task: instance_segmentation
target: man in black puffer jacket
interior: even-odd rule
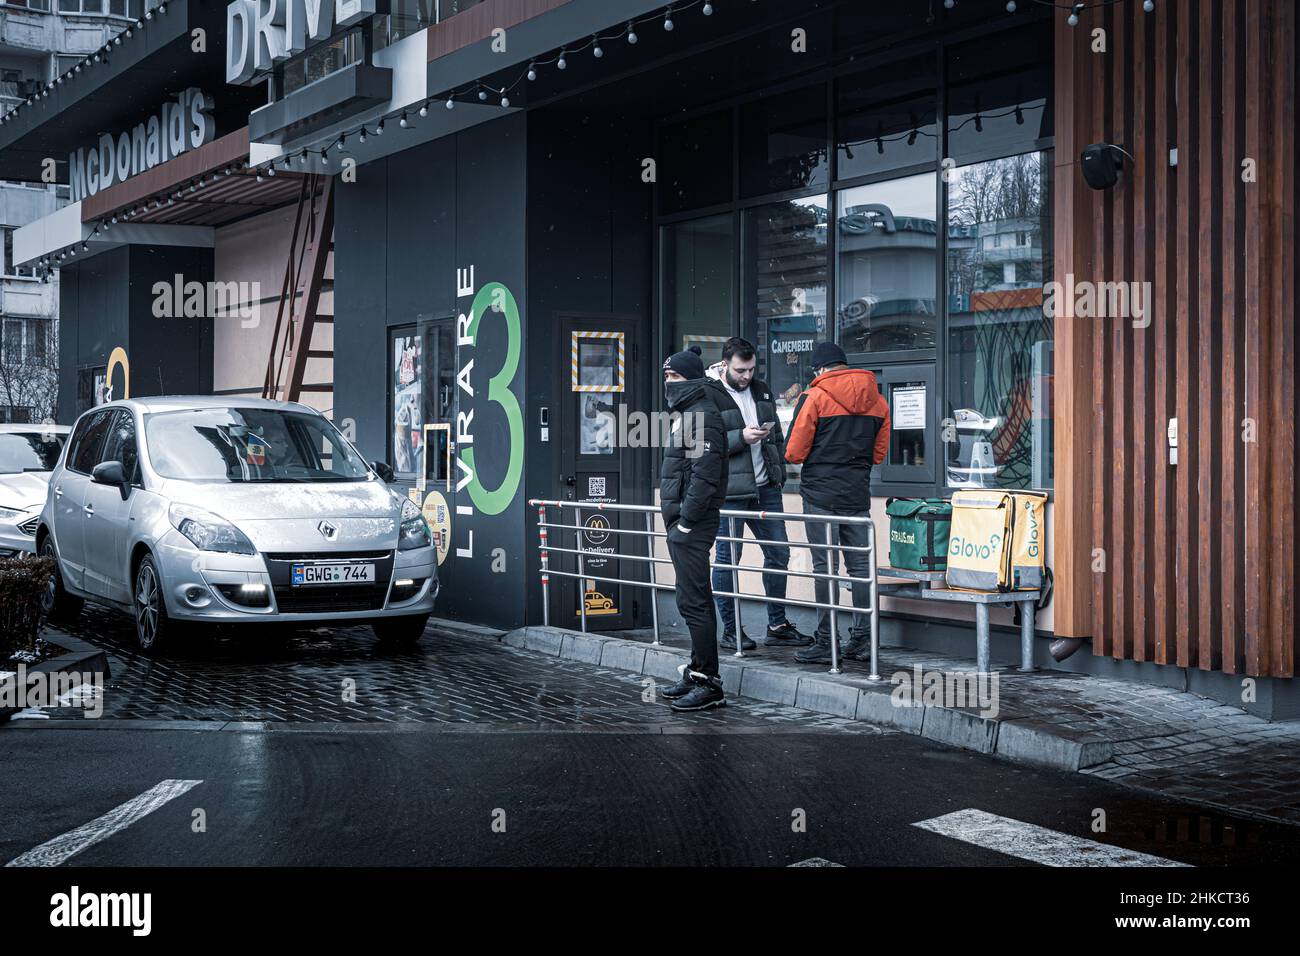
[[[690,663],[681,667],[682,679],[662,691],[674,710],[700,710],[726,704],[719,672],[716,624],[709,573],[709,555],[720,525],[719,513],[725,498],[728,479],[727,446],[714,392],[722,386],[705,377],[699,349],[672,354],[663,365],[667,409],[682,416],[664,452],[660,487],[661,509],[667,534],[667,547],[676,575],[675,595],[678,608],[688,627],[693,641]]]

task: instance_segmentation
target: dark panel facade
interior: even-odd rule
[[[357,445],[369,459],[387,460],[393,455],[390,329],[422,330],[439,321],[452,321],[454,351],[437,359],[454,362],[455,376],[448,419],[455,431],[450,485],[430,484],[448,503],[450,549],[440,569],[443,586],[438,613],[459,619],[506,626],[517,625],[524,600],[524,353],[527,331],[523,218],[525,189],[525,117],[517,114],[359,168],[356,183],[340,183],[336,193],[335,258],[335,421],[355,434]]]

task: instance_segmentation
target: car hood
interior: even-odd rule
[[[396,548],[402,500],[385,484],[377,481],[340,484],[284,483],[194,483],[171,480],[160,491],[172,501],[205,509],[237,525],[261,552],[384,550]],[[320,527],[327,522],[335,531],[329,538]]]
[[[170,480],[161,489],[162,496],[174,502],[189,504],[209,511],[233,522],[285,519],[398,518],[402,502],[386,484],[376,481],[349,483],[225,483],[187,482]]]
[[[10,507],[24,510],[43,505],[46,501],[50,472],[25,472],[12,474],[0,474],[0,507]]]

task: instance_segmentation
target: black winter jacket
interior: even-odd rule
[[[703,378],[684,381],[666,383],[665,390],[669,411],[682,413],[682,422],[673,431],[663,456],[660,486],[661,509],[666,529],[681,520],[688,528],[717,517],[724,501],[728,478],[726,441],[717,407],[720,384]]]
[[[742,412],[734,397],[719,380],[719,411],[726,437],[729,460],[729,475],[726,493],[727,500],[757,498],[758,490],[750,445],[742,437],[746,425]],[[771,392],[765,383],[754,378],[749,385],[756,407],[759,426],[768,421],[776,423],[767,438],[760,443],[768,482],[779,488],[784,485],[786,477],[783,449],[784,439]]]

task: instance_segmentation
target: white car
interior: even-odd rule
[[[49,424],[0,424],[0,559],[36,553],[36,534],[40,513],[46,501],[49,477],[58,460],[69,431],[69,427]]]
[[[330,624],[370,622],[380,638],[414,642],[423,634],[438,591],[437,562],[431,532],[418,506],[388,485],[393,473],[386,464],[368,463],[326,417],[304,405],[255,399],[204,397],[166,397],[110,402],[80,416],[54,471],[36,533],[38,553],[57,558],[59,573],[52,577],[45,606],[55,620],[77,614],[85,599],[133,613],[139,646],[148,653],[176,639],[177,622]]]

